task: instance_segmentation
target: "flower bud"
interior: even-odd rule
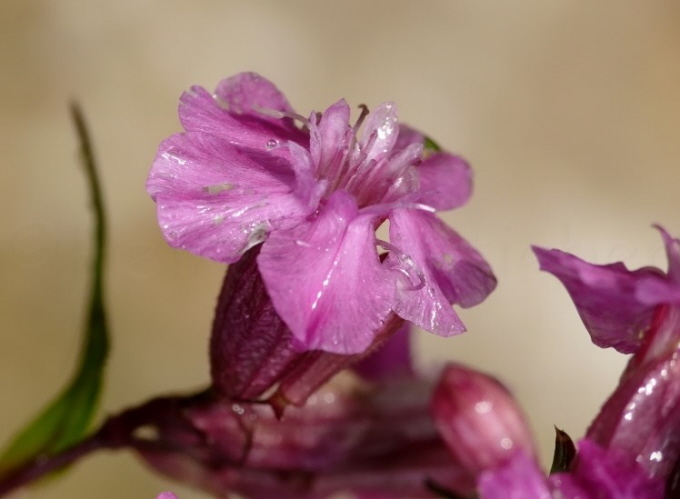
[[[444,369],[435,391],[431,406],[437,428],[457,460],[467,471],[476,476],[486,470],[497,468],[521,450],[529,459],[534,457],[534,444],[525,420],[517,404],[506,388],[493,378],[474,370],[455,364],[450,364]]]

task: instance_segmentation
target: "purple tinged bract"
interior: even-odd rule
[[[350,108],[343,99],[306,119],[294,112],[284,96],[271,82],[254,73],[242,73],[219,83],[214,95],[197,86],[182,96],[179,114],[186,133],[174,135],[161,144],[147,182],[147,190],[156,202],[160,226],[169,244],[224,263],[236,263],[250,248],[262,244],[257,264],[275,309],[291,331],[298,349],[317,349],[346,355],[365,351],[392,312],[440,336],[461,333],[465,328],[450,305],[472,306],[483,300],[494,288],[496,282],[490,267],[473,247],[438,220],[433,212],[465,205],[471,193],[471,170],[462,158],[443,152],[423,152],[424,135],[399,124],[395,103],[384,103],[369,113],[365,106],[355,124],[350,124]],[[375,231],[388,220],[390,241],[378,241]],[[381,257],[377,248],[387,251],[387,258]]]

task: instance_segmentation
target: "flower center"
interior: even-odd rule
[[[382,123],[362,131],[369,136],[358,139],[362,125],[371,112],[366,105],[361,103],[359,116],[353,126],[347,126],[343,136],[331,138],[323,137],[317,125],[322,118],[320,112],[308,119],[296,113],[286,112],[267,109],[257,109],[263,114],[279,118],[289,118],[300,124],[302,129],[307,129],[320,148],[320,158],[316,167],[316,176],[318,180],[327,180],[327,186],[322,198],[326,199],[334,192],[341,189],[353,194],[360,208],[380,203],[392,201],[417,187],[417,174],[413,168],[420,160],[422,149],[421,145],[411,144],[402,149],[394,149],[389,143],[390,136],[399,134],[396,118],[388,114]],[[267,144],[268,149],[279,146],[275,144]],[[387,103],[382,106],[390,107],[395,104]]]

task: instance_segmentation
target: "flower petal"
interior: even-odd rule
[[[231,113],[241,115],[251,115],[261,119],[269,121],[278,126],[284,123],[278,118],[270,117],[262,113],[263,110],[272,110],[292,114],[294,111],[283,93],[270,81],[256,73],[250,72],[244,72],[220,81],[215,91],[215,95],[226,105]],[[288,125],[293,125],[289,122],[284,122]]]
[[[390,311],[390,291],[389,276],[379,262],[376,250],[372,216],[359,215],[354,198],[344,191],[336,191],[329,199],[327,204],[313,221],[300,225],[292,230],[274,232],[264,245],[258,259],[259,267],[276,310],[288,325],[302,348],[349,354],[362,352],[368,347]]]
[[[263,241],[269,231],[273,228],[294,226],[314,208],[309,189],[298,189],[297,185],[308,185],[296,177],[292,166],[280,158],[266,157],[254,158],[238,151],[225,140],[211,135],[199,133],[173,135],[161,144],[147,182],[147,190],[157,203],[159,224],[167,241],[171,245],[217,261],[229,263],[238,260],[245,250]],[[298,178],[308,173],[298,171]]]
[[[472,171],[468,163],[461,157],[446,153],[435,153],[416,168],[420,179],[419,201],[438,210],[450,210],[464,205],[469,199],[472,193]]]
[[[260,102],[264,105],[276,105],[272,98],[266,98],[266,92],[248,92],[242,89],[237,91],[232,84],[222,82],[222,91],[231,98],[239,96],[241,100],[234,104],[242,114],[228,110],[229,103],[218,102],[219,96],[214,97],[202,87],[194,86],[180,97],[179,117],[184,129],[189,132],[203,132],[213,134],[223,138],[238,147],[283,155],[287,152],[284,146],[290,140],[306,146],[308,141],[303,132],[297,129],[290,118],[277,118],[254,112],[252,107]]]
[[[363,378],[368,380],[375,381],[413,377],[414,373],[414,369],[411,348],[411,324],[407,322],[403,322],[402,326],[395,332],[391,336],[386,342],[369,355],[353,366],[353,369]]]
[[[647,279],[662,280],[661,273],[657,269],[645,268],[632,271],[627,269],[623,263],[604,265],[590,264],[573,255],[557,250],[548,250],[537,247],[532,247],[539,261],[541,270],[547,271],[559,279],[566,288],[574,303],[583,322],[590,334],[593,343],[603,348],[612,347],[622,353],[633,353],[640,345],[641,335],[650,325],[654,308],[638,300],[636,289],[640,282]]]
[[[677,444],[680,440],[680,365],[677,361],[680,339],[680,307],[668,307],[655,318],[654,327],[646,334],[642,345],[631,359],[617,387],[587,431],[587,438],[607,449],[615,449],[630,461],[639,463],[649,476],[667,478],[680,457],[680,448]]]
[[[350,109],[346,100],[342,99],[325,110],[317,124],[315,115],[311,118],[310,135],[310,150],[314,163],[320,166],[322,170],[319,174],[333,179],[342,172],[337,171],[341,163],[339,155],[345,154],[354,130],[349,127]]]
[[[551,499],[552,496],[544,476],[535,461],[520,451],[515,457],[502,466],[482,473],[478,482],[479,499]]]
[[[659,225],[654,225],[661,234],[665,246],[668,262],[668,270],[667,274],[672,282],[680,286],[680,239],[673,238],[664,228]]]
[[[403,149],[412,144],[423,145],[425,142],[425,136],[421,132],[406,125],[400,123],[399,127],[399,131],[396,143],[395,142],[394,150],[399,150]]]
[[[399,134],[398,113],[396,104],[392,102],[384,102],[369,114],[364,125],[364,129],[360,143],[360,150],[366,154],[366,161],[376,160],[377,162],[390,152],[396,143]]]
[[[655,499],[664,497],[664,480],[651,478],[636,461],[614,449],[606,449],[589,440],[585,439],[578,443],[578,459],[576,468],[572,473],[575,479],[586,493],[588,497],[601,497],[623,499]]]
[[[439,335],[447,336],[464,331],[464,326],[449,304],[455,303],[467,308],[482,302],[495,287],[496,280],[489,266],[477,251],[454,231],[430,213],[417,210],[399,208],[390,213],[390,242],[405,254],[400,256],[391,251],[388,260],[391,265],[407,273],[419,273],[419,277],[411,277],[412,282],[406,285],[398,283],[395,311],[402,317],[427,330]]]

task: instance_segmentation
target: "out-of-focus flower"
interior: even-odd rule
[[[161,144],[146,186],[157,204],[159,223],[170,244],[225,263],[236,263],[250,248],[263,243],[256,261],[276,312],[290,329],[297,348],[351,354],[365,351],[393,313],[441,336],[459,333],[465,329],[450,304],[466,307],[479,303],[493,290],[496,281],[487,263],[466,241],[436,218],[434,211],[457,208],[467,201],[471,192],[471,172],[463,159],[444,152],[423,154],[423,135],[398,125],[396,105],[386,102],[369,114],[365,106],[357,122],[351,126],[349,105],[342,99],[322,113],[312,113],[308,119],[294,113],[284,96],[268,80],[249,72],[221,81],[213,95],[197,86],[181,98],[180,117],[186,133],[174,135]],[[390,242],[376,240],[375,230],[389,219]],[[378,246],[388,251],[386,257],[379,256]]]
[[[680,304],[680,240],[674,239],[661,227],[657,227],[661,233],[665,244],[669,263],[667,273],[651,267],[631,271],[622,263],[603,265],[590,264],[573,255],[557,250],[548,250],[536,247],[533,248],[542,269],[553,274],[563,283],[573,300],[581,317],[595,344],[601,347],[612,347],[623,353],[634,353],[640,345],[645,332],[650,328],[656,306],[662,304]]]
[[[230,402],[209,392],[195,397],[162,399],[155,401],[146,415],[139,433],[153,438],[140,438],[132,444],[145,462],[163,474],[212,493],[216,497],[228,497],[233,491],[254,499],[327,498],[340,491],[362,494],[382,494],[386,497],[433,497],[426,484],[430,481],[453,490],[470,491],[473,485],[472,477],[454,461],[440,438],[428,410],[431,386],[415,378],[395,383],[365,384],[354,377],[342,375],[312,395],[304,407],[288,409],[283,420],[279,420],[267,405]]]
[[[598,480],[609,483],[609,488],[603,486],[603,497],[663,497],[664,493],[671,497],[680,492],[678,481],[680,452],[680,374],[680,240],[672,238],[666,231],[659,227],[665,245],[669,263],[667,273],[651,267],[630,272],[622,263],[607,265],[592,265],[566,253],[534,248],[543,269],[553,273],[564,283],[595,343],[601,346],[613,346],[621,352],[634,352],[620,380],[619,385],[606,402],[589,428],[573,466],[572,475],[579,478],[581,487]]]
[[[654,474],[619,442],[609,442],[604,445],[588,438],[578,444],[578,456],[567,471],[546,477],[536,462],[534,445],[526,423],[516,403],[506,389],[495,380],[479,372],[456,365],[450,365],[444,371],[435,392],[432,407],[437,426],[459,465],[474,477],[480,499],[660,499],[664,497],[665,483],[670,473]],[[646,432],[645,421],[635,420],[642,432]],[[672,434],[667,427],[666,435]],[[671,438],[676,447],[678,442]]]
[[[435,390],[432,402],[432,411],[438,429],[460,464],[473,475],[478,476],[483,470],[499,467],[519,452],[531,458],[535,455],[532,436],[519,407],[508,390],[495,379],[480,372],[457,364],[450,364],[445,367]]]
[[[157,499],[179,499],[174,493],[170,492],[161,492],[157,497]]]

